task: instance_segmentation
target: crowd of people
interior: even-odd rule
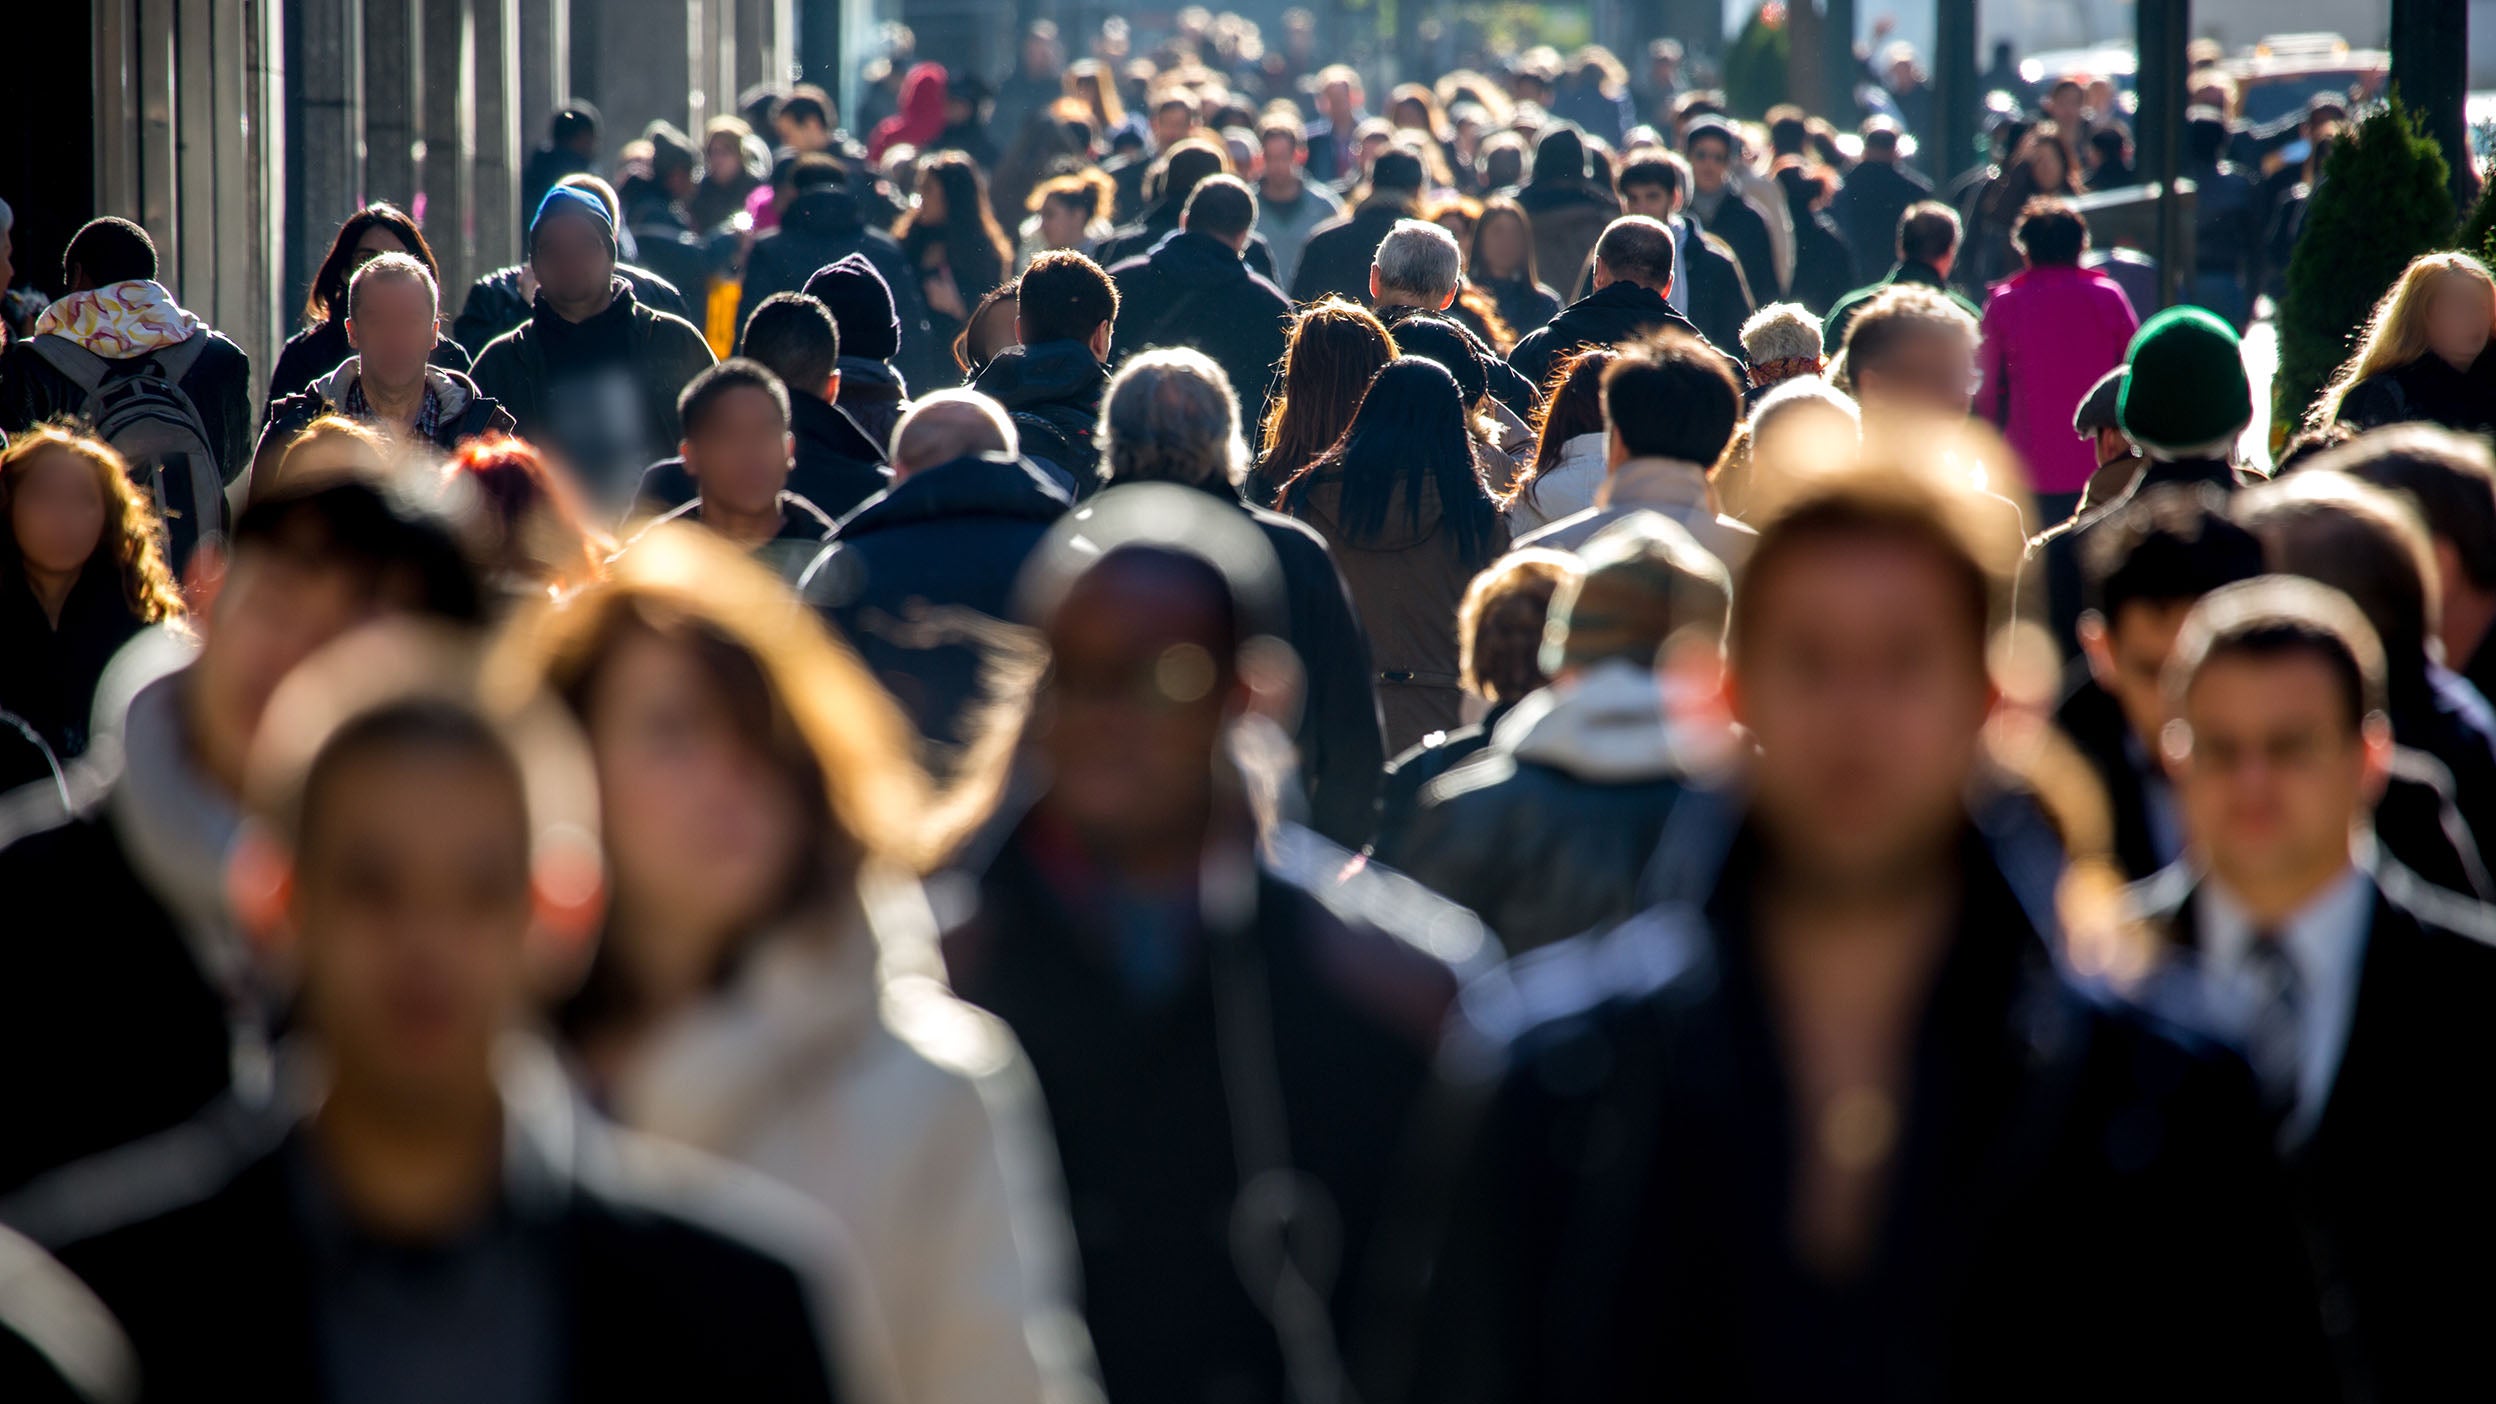
[[[2191,304],[2155,309],[2137,257],[2107,258],[2074,195],[2132,179],[2114,87],[2076,74],[2012,95],[1984,166],[1931,171],[1932,98],[1910,53],[1866,54],[1866,114],[1738,116],[1659,40],[1640,80],[1595,48],[1395,86],[1380,111],[1297,11],[1271,48],[1247,22],[1191,9],[1147,52],[1113,19],[1077,61],[1038,23],[1001,84],[902,52],[879,61],[854,138],[822,90],[763,92],[694,139],[658,123],[604,167],[597,113],[568,107],[526,169],[526,261],[447,291],[423,227],[379,203],[343,223],[270,378],[176,298],[145,230],[106,216],[70,241],[56,299],[0,351],[0,1392],[11,1398],[1045,1400],[2449,1398],[2473,1392],[2496,1214],[2474,1176],[2495,1152],[2496,988],[2496,275],[2468,253],[2422,257],[2390,288],[2275,472],[2239,450],[2257,416],[2241,345],[2348,95],[2321,94],[2299,118],[2304,180],[2251,175],[2280,134],[2235,123],[2226,72],[2196,68],[2190,145],[2205,174]]]

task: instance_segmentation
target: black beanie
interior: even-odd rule
[[[830,310],[837,327],[840,346],[845,357],[889,362],[899,354],[900,324],[890,286],[864,255],[854,252],[814,272],[802,290],[820,301]]]

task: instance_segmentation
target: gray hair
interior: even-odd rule
[[[1741,327],[1739,337],[1745,355],[1753,362],[1771,362],[1808,357],[1816,359],[1823,354],[1822,324],[1802,304],[1782,302],[1761,307]]]
[[[1461,252],[1454,236],[1438,224],[1414,219],[1400,219],[1381,241],[1373,258],[1382,291],[1435,301],[1455,292],[1461,273]]]
[[[1243,481],[1250,465],[1240,426],[1239,405],[1227,375],[1217,363],[1193,347],[1148,350],[1127,360],[1106,389],[1101,419],[1103,449],[1100,475],[1106,485],[1156,480],[1200,487],[1221,483],[1234,486]]]

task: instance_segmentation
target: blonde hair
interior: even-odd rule
[[[48,450],[61,450],[81,460],[103,490],[107,517],[95,551],[110,555],[126,606],[144,623],[181,618],[186,608],[165,560],[161,544],[162,523],[149,497],[135,486],[120,454],[103,440],[57,425],[42,425],[17,437],[0,457],[0,573],[23,567],[10,515],[18,483],[32,472],[32,463]]]
[[[307,461],[318,449],[333,446],[340,447],[353,458],[348,470],[378,477],[388,476],[398,460],[399,451],[382,432],[365,423],[339,414],[325,414],[313,420],[289,440],[275,461],[254,474],[249,492],[255,500],[310,470]]]
[[[2414,362],[2427,353],[2427,318],[2433,295],[2446,279],[2461,278],[2477,282],[2496,298],[2496,274],[2476,256],[2460,252],[2437,252],[2419,256],[2404,269],[2370,314],[2354,353],[2345,361],[2307,415],[2306,426],[2311,431],[2334,424],[2346,394],[2360,382]]]

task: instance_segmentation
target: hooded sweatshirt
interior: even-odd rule
[[[868,158],[879,163],[888,149],[900,143],[921,149],[944,133],[948,75],[943,65],[924,61],[911,68],[903,80],[899,112],[877,124],[870,135]]]

